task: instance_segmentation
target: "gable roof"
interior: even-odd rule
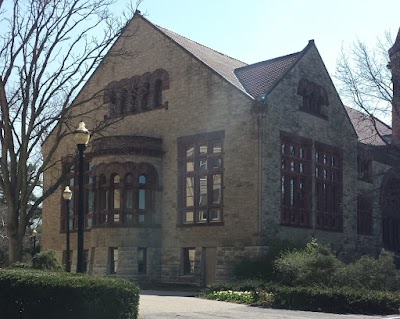
[[[275,85],[296,63],[313,41],[310,41],[306,48],[299,52],[250,65],[191,40],[174,32],[152,23],[141,15],[140,12],[136,12],[134,17],[139,17],[157,29],[197,59],[206,65],[223,78],[248,96],[254,98],[262,94],[268,93]]]
[[[221,76],[240,90],[246,93],[246,91],[234,73],[235,68],[236,69],[244,66],[248,64],[228,56],[198,43],[175,33],[169,30],[156,25],[153,25],[175,42],[202,62],[208,66]]]
[[[239,68],[234,71],[248,93],[254,97],[267,93],[273,88],[274,84],[278,82],[295,63],[300,57],[302,52],[298,52],[292,54],[257,63]]]
[[[392,131],[391,127],[380,120],[374,117],[349,107],[345,106],[347,112],[353,126],[357,134],[359,142],[369,145],[376,146],[384,146],[390,143]]]

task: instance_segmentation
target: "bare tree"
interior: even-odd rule
[[[112,0],[22,0],[4,1],[0,0],[0,107],[0,138],[1,144],[0,173],[0,187],[3,191],[7,212],[7,228],[9,243],[9,263],[21,260],[23,251],[22,242],[28,225],[39,205],[64,182],[61,177],[49,188],[37,192],[44,171],[54,164],[51,160],[61,140],[74,129],[71,125],[76,122],[69,111],[70,105],[83,104],[97,99],[102,92],[97,92],[92,96],[76,99],[78,92],[101,62],[114,42],[120,35],[130,16],[119,18],[110,13],[110,6],[116,1]],[[40,146],[51,132],[54,142],[44,159],[41,154]],[[101,131],[110,121],[97,122],[94,131]],[[34,202],[31,202],[32,194],[36,195]],[[113,54],[126,54],[123,52],[113,52]],[[95,112],[92,106],[88,112]]]
[[[380,135],[380,131],[376,126],[376,118],[389,116],[392,110],[391,106],[393,94],[391,82],[391,72],[387,67],[389,60],[388,50],[393,44],[393,39],[390,33],[386,32],[383,40],[379,38],[374,48],[369,48],[365,43],[358,41],[348,48],[342,48],[341,54],[338,60],[337,65],[335,78],[337,78],[338,90],[344,103],[367,114],[375,127],[376,134]],[[380,136],[383,140],[383,136]]]

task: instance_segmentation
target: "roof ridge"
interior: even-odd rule
[[[155,24],[153,25],[160,29],[165,30],[176,35],[194,43],[210,50],[221,55],[236,61],[241,63],[246,64],[247,67],[249,64],[238,59],[221,52],[207,46],[189,38],[164,27]]]
[[[289,54],[273,58],[246,65],[247,66],[240,67],[235,69],[235,71],[240,70],[246,68],[254,67],[268,62],[274,62],[280,59],[292,57],[292,56],[297,55],[303,52],[301,51],[297,51],[299,52],[296,52]]]

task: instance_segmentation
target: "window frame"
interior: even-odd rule
[[[190,276],[195,274],[196,264],[196,248],[194,247],[185,247],[183,248],[182,249],[182,274],[186,276]],[[191,251],[193,254],[193,260],[191,260]]]
[[[157,184],[158,178],[156,169],[150,163],[141,163],[137,164],[132,162],[116,162],[108,164],[101,164],[95,167],[95,175],[97,182],[95,189],[96,200],[95,213],[95,227],[111,226],[115,227],[122,226],[148,226],[154,224],[155,202],[155,193],[158,187]],[[119,198],[119,207],[114,207],[114,203],[116,192],[118,190]],[[139,198],[144,190],[144,207],[139,206]],[[119,183],[114,183],[114,176],[119,176]],[[145,177],[145,183],[138,183],[141,177]],[[132,178],[128,182],[128,175]],[[106,178],[105,183],[102,177]],[[129,204],[127,201],[129,195]],[[96,173],[100,173],[97,177]],[[106,205],[102,202],[105,201]]]
[[[119,248],[117,247],[109,247],[109,274],[113,275],[118,273],[119,255]]]
[[[138,267],[137,270],[139,275],[146,275],[147,273],[147,248],[143,247],[138,247],[137,254],[137,263]],[[140,252],[141,250],[143,253],[143,260],[139,260]]]
[[[285,135],[281,134],[280,152],[281,162],[281,225],[300,227],[312,227],[312,222],[311,216],[312,210],[312,141],[308,139],[302,138],[295,136]]]
[[[342,207],[343,197],[343,152],[339,149],[335,147],[321,143],[315,141],[314,167],[315,165],[315,197],[316,203],[315,208],[316,220],[315,225],[317,229],[328,231],[343,232],[343,211]]]
[[[178,147],[178,205],[179,225],[214,225],[223,224],[223,201],[224,185],[223,181],[224,163],[224,150],[223,145],[224,135],[224,131],[219,131],[202,134],[182,137],[177,139]],[[216,200],[216,190],[218,190],[218,200]],[[187,195],[190,190],[192,196]],[[193,152],[189,152],[190,148]]]

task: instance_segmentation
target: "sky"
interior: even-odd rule
[[[333,77],[336,67],[336,62],[340,54],[342,46],[347,48],[358,39],[373,47],[379,37],[383,38],[385,31],[391,32],[394,39],[400,27],[400,0],[394,0],[243,0],[143,0],[139,7],[140,11],[152,22],[202,44],[249,64],[262,61],[300,51],[305,47],[310,39],[314,39],[317,47],[329,72]],[[122,8],[131,0],[118,0],[118,9]]]

